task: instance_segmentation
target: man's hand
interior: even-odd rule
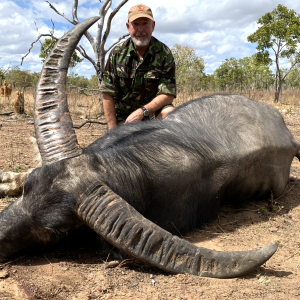
[[[136,110],[129,115],[126,120],[125,123],[130,123],[135,122],[142,121],[144,117],[143,110],[140,108]]]

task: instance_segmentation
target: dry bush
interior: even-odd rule
[[[289,112],[298,110],[300,105],[300,90],[283,90],[279,103],[274,103],[275,91],[259,90],[251,90],[249,91],[245,91],[238,93],[234,92],[200,91],[194,94],[193,98],[187,94],[179,93],[174,101],[174,105],[178,106],[195,98],[199,98],[217,93],[231,93],[238,94],[257,101],[267,103],[275,107],[281,111],[286,110]],[[99,95],[89,96],[79,93],[75,88],[68,93],[68,98],[69,108],[72,115],[74,118],[91,119],[98,118],[103,116],[103,111],[102,102]],[[35,94],[35,88],[27,88],[25,95],[25,109],[28,114],[33,115],[34,100]]]
[[[7,85],[6,79],[5,81],[4,79],[3,86],[2,84],[0,95],[3,95],[5,97],[10,97],[12,90],[11,84]]]
[[[87,96],[87,95],[79,93],[75,88],[71,92],[67,93],[67,97],[70,111],[72,116],[76,118],[77,117],[84,119],[93,119],[98,118],[103,116],[102,100],[100,100],[100,95]],[[25,98],[25,109],[28,114],[33,115],[34,104],[35,92],[35,88],[26,89]]]
[[[256,101],[261,102],[267,103],[279,109],[287,107],[296,107],[300,106],[300,90],[283,90],[280,98],[278,103],[274,103],[275,91],[273,90],[251,90],[249,91],[238,92],[234,92],[228,91],[229,92],[219,91],[220,92],[214,91],[200,91],[194,95],[194,98],[200,98],[206,96],[212,95],[217,93],[228,94],[238,94]],[[174,105],[177,106],[186,102],[192,100],[191,97],[187,96],[181,92],[174,101]]]
[[[7,83],[5,79],[1,87],[0,88],[0,96],[3,97],[4,97],[4,99],[8,98],[9,101],[9,96],[10,98],[12,92],[12,88],[11,84],[6,85],[8,84]]]
[[[3,96],[6,97],[7,91],[7,84],[5,79],[2,86],[3,94]]]
[[[4,96],[9,97],[10,97],[10,96],[12,92],[12,87],[10,83],[7,87],[6,92],[6,96],[4,93]]]
[[[5,79],[2,85],[0,95],[6,97],[7,91],[7,84]]]
[[[24,112],[24,96],[22,92],[21,94],[18,90],[15,94],[15,98],[13,103],[14,107],[14,112],[18,114],[23,114]]]
[[[88,96],[84,94],[80,93],[75,89],[74,89],[69,93],[68,94],[68,102],[70,111],[73,116],[79,117],[83,119],[95,119],[103,116],[103,112],[102,101],[100,98],[100,94],[97,94],[92,96]]]

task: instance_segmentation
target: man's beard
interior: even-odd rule
[[[142,35],[146,37],[143,41],[139,40],[135,37],[131,37],[132,40],[135,46],[147,46],[149,44],[151,37],[149,37],[145,35]]]

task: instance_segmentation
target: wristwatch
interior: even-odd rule
[[[142,107],[140,108],[144,111],[143,112],[144,117],[147,117],[149,115],[149,111],[144,107]]]

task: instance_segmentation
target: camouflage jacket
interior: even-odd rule
[[[176,96],[175,71],[175,64],[173,56],[169,48],[152,36],[148,49],[144,55],[142,60],[139,59],[134,49],[133,44],[130,38],[115,47],[111,52],[106,65],[104,73],[104,77],[100,87],[100,90],[114,97],[116,106],[116,113],[118,118],[125,119],[130,113],[149,102],[158,95],[163,94],[167,94]]]

